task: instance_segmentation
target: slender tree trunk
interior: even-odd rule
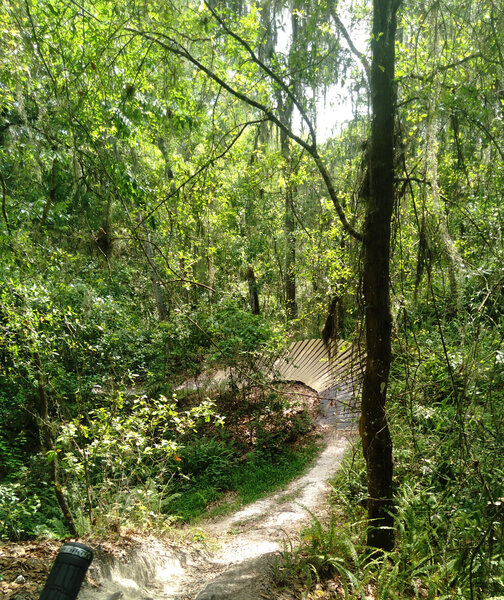
[[[66,524],[72,536],[77,537],[78,534],[73,517],[60,480],[59,471],[59,461],[55,446],[54,439],[49,420],[49,399],[47,393],[45,382],[45,378],[39,353],[35,351],[33,355],[37,371],[38,395],[38,408],[39,430],[40,439],[42,450],[46,453],[51,452],[53,456],[50,465],[51,476],[58,504],[63,515]]]
[[[102,220],[101,226],[96,236],[96,243],[100,251],[105,259],[108,260],[111,254],[113,245],[113,241],[111,217],[113,197],[109,193],[105,210]]]
[[[420,226],[418,247],[417,252],[416,274],[415,278],[414,297],[414,303],[417,304],[418,294],[426,266],[430,270],[428,263],[430,251],[429,250],[426,229],[425,214],[422,214]]]
[[[247,269],[247,276],[249,291],[249,299],[250,307],[252,314],[256,315],[260,314],[259,300],[258,296],[257,283],[255,278],[255,274],[253,269],[250,265]]]
[[[161,283],[160,278],[155,262],[155,256],[153,246],[150,237],[150,235],[145,225],[142,225],[143,238],[142,243],[143,249],[148,261],[150,270],[154,296],[159,319],[162,321],[166,321],[168,319],[169,313],[164,297],[164,291]]]
[[[4,178],[0,171],[0,182],[2,190],[2,200],[1,204],[3,217],[9,237],[11,235],[11,231],[10,226],[6,205],[7,199],[7,190]]]
[[[296,238],[295,234],[296,224],[294,212],[294,201],[296,190],[290,182],[291,160],[291,151],[290,140],[285,131],[281,129],[280,134],[281,151],[284,161],[284,167],[286,184],[285,197],[285,216],[284,221],[286,245],[285,258],[285,303],[287,320],[291,321],[297,318],[296,283],[296,275],[295,271],[296,261]],[[292,128],[293,106],[291,99],[284,99],[279,92],[277,96],[283,123]],[[293,60],[298,36],[298,18],[296,14],[291,13],[292,39],[288,60],[291,66]],[[294,88],[297,81],[293,80]]]
[[[289,139],[284,131],[280,131],[280,137],[281,151],[284,162],[284,177],[286,182],[285,197],[284,227],[285,235],[285,269],[284,273],[285,293],[285,304],[287,320],[292,322],[297,316],[296,289],[296,278],[295,269],[296,257],[295,234],[295,221],[293,204],[295,192],[289,181],[290,177],[290,143]],[[283,107],[282,113],[284,122],[290,126],[292,119],[292,105],[289,104]]]
[[[285,266],[285,286],[286,308],[287,319],[290,321],[297,317],[296,284],[295,266],[296,258],[295,235],[295,222],[292,205],[293,199],[293,190],[289,187],[286,192],[285,205],[285,227],[286,243]]]
[[[394,80],[396,19],[399,4],[398,0],[375,0],[373,11],[372,58],[371,73],[372,122],[369,157],[369,191],[364,228],[364,267],[363,271],[366,326],[366,347],[367,355],[362,394],[362,409],[360,430],[367,467],[368,493],[368,516],[369,524],[367,541],[368,547],[389,550],[394,546],[392,481],[393,469],[392,442],[387,422],[386,407],[386,396],[391,357],[391,340],[392,320],[390,304],[389,273],[391,226],[394,202],[394,130],[396,95]]]

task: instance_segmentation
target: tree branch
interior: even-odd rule
[[[364,241],[364,236],[353,227],[349,222],[340,203],[330,175],[318,152],[316,145],[316,140],[314,136],[312,145],[296,134],[279,119],[269,107],[255,100],[246,94],[237,90],[196,58],[183,46],[175,40],[162,33],[156,32],[150,33],[126,26],[125,30],[132,34],[141,36],[145,39],[156,42],[161,47],[169,52],[187,60],[232,95],[244,103],[262,112],[268,120],[272,122],[290,138],[307,151],[313,159],[323,179],[330,197],[345,231],[359,241]]]
[[[353,54],[356,56],[361,63],[364,69],[369,86],[371,78],[371,71],[369,62],[365,54],[359,51],[354,44],[346,28],[336,12],[334,5],[331,5],[331,9],[330,7],[332,17],[340,33],[342,34],[346,41],[348,46]]]
[[[178,193],[183,188],[192,180],[210,166],[226,155],[241,136],[248,126],[265,122],[265,119],[259,119],[246,122],[241,127],[239,132],[221,153],[211,158],[178,186],[171,190],[171,192],[162,200],[155,205],[141,220],[137,227],[141,225],[155,213],[157,209]]]
[[[237,41],[241,45],[245,48],[255,64],[259,66],[286,94],[298,110],[302,117],[308,127],[314,146],[316,145],[316,135],[311,121],[293,93],[281,78],[262,61],[258,57],[247,42],[228,27],[221,17],[218,14],[206,1],[203,2],[227,34]]]
[[[25,0],[25,5],[26,11],[32,32],[35,43],[36,50],[35,54],[38,54],[48,75],[52,81],[54,94],[58,88],[56,80],[52,72],[49,67],[47,62],[43,54],[39,39],[37,35],[37,31],[32,17],[28,0]]]
[[[150,33],[126,27],[126,31],[139,35],[147,39],[155,42],[163,48],[171,53],[186,59],[232,95],[248,105],[261,111],[268,119],[274,123],[281,129],[285,131],[288,136],[305,149],[309,151],[313,148],[313,145],[308,143],[302,138],[293,133],[274,113],[272,109],[241,92],[235,89],[218,75],[199,61],[182,45],[172,38],[161,33]],[[165,38],[168,42],[162,41],[158,36]]]
[[[158,253],[162,257],[167,269],[177,278],[175,279],[166,280],[159,278],[159,283],[162,284],[165,289],[168,289],[168,284],[175,283],[184,283],[193,286],[202,288],[210,292],[215,293],[215,289],[201,282],[191,279],[185,278],[175,269],[171,266],[168,259],[158,244],[154,242],[149,238],[143,238],[134,233],[132,236],[126,236],[114,237],[115,240],[133,240],[140,243],[143,248],[146,243],[150,244]],[[153,259],[144,252],[147,261],[152,269],[157,271],[157,267],[153,261]]]

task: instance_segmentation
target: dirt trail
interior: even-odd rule
[[[197,533],[201,539],[192,540],[195,530],[189,531],[181,539],[191,539],[190,543],[179,543],[164,541],[154,538],[122,537],[117,541],[83,540],[96,549],[96,557],[91,566],[88,579],[79,595],[79,600],[225,600],[256,600],[279,599],[271,593],[270,576],[275,559],[281,551],[296,546],[300,530],[311,520],[312,516],[324,517],[330,488],[327,482],[339,467],[345,450],[353,443],[356,434],[350,429],[339,431],[335,428],[334,402],[320,397],[322,411],[318,424],[325,446],[309,470],[285,489],[258,501],[230,515],[212,522],[205,522]],[[39,588],[45,581],[51,564],[60,544],[45,542],[24,543],[0,545],[0,567],[4,578],[0,582],[0,592],[14,600],[34,600],[39,597]]]
[[[107,544],[100,544],[89,572],[89,577],[77,598],[84,600],[273,600],[270,583],[272,568],[280,552],[296,546],[299,533],[314,517],[325,517],[330,486],[327,482],[340,466],[345,451],[355,441],[355,398],[358,393],[360,377],[354,373],[350,359],[344,359],[348,351],[341,353],[342,364],[328,360],[328,368],[319,355],[322,342],[317,339],[291,345],[290,351],[296,354],[296,361],[285,360],[285,368],[293,372],[292,380],[304,382],[303,374],[310,379],[312,389],[318,391],[319,406],[318,427],[323,436],[324,448],[308,472],[284,489],[217,521],[203,523],[201,540],[190,544],[176,544],[154,538],[121,538],[120,546],[112,543],[112,552],[108,551]],[[32,600],[40,577],[21,560],[19,568],[12,570],[12,582],[6,583],[8,598]],[[50,563],[44,559],[42,581]],[[195,381],[188,389],[195,389],[204,383]],[[348,380],[340,377],[348,371]],[[8,555],[0,548],[0,557]],[[336,411],[338,415],[338,430],[336,426]],[[324,369],[318,368],[322,360]]]
[[[191,574],[191,578],[186,580],[187,592],[182,598],[201,600],[233,599],[238,600],[258,600],[268,598],[268,571],[278,553],[296,543],[297,534],[314,516],[323,517],[326,511],[326,500],[330,490],[327,481],[337,469],[351,441],[351,434],[329,428],[325,437],[326,447],[310,470],[305,475],[291,483],[286,489],[246,507],[229,517],[207,527],[206,530],[220,542],[220,546],[212,558],[214,568],[213,579],[209,581],[209,572],[205,573],[203,582],[196,572]]]
[[[352,430],[337,431],[334,425],[334,408],[327,402],[319,424],[326,446],[307,473],[293,482],[285,489],[258,501],[224,518],[203,524],[206,543],[206,550],[190,549],[180,550],[156,540],[145,541],[125,560],[106,565],[99,560],[92,568],[90,576],[100,582],[99,589],[86,585],[79,596],[79,600],[161,599],[182,600],[266,600],[274,597],[269,595],[271,571],[279,552],[296,544],[298,533],[314,516],[323,517],[326,511],[326,500],[331,488],[327,482],[339,467],[345,451],[352,444],[355,434]]]

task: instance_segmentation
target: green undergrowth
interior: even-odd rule
[[[298,583],[306,598],[324,597],[371,598],[378,600],[409,599],[446,600],[451,599],[490,600],[504,597],[504,454],[503,417],[504,413],[503,370],[500,350],[496,350],[490,335],[465,349],[445,335],[445,353],[433,335],[417,332],[426,355],[418,352],[416,362],[411,354],[398,355],[393,369],[389,402],[389,418],[394,441],[395,473],[395,519],[396,543],[393,551],[376,557],[366,547],[366,469],[360,445],[346,458],[333,483],[332,514],[327,522],[314,521],[305,532],[301,547],[293,553],[286,554],[284,564],[277,569],[278,585]],[[323,596],[324,590],[339,589],[339,596]],[[407,368],[415,371],[415,379],[406,379]]]
[[[173,496],[166,502],[166,511],[185,521],[193,521],[201,517],[222,514],[244,504],[250,503],[271,492],[281,488],[304,471],[317,452],[311,417],[305,408],[301,397],[284,394],[281,386],[272,390],[267,387],[232,385],[216,391],[212,397],[216,412],[222,417],[223,427],[210,426],[202,430],[200,436],[189,436],[187,440],[182,439],[176,476],[171,487]],[[186,399],[188,406],[198,397],[195,393]]]
[[[69,419],[60,426],[53,452],[35,454],[0,485],[0,539],[19,540],[37,537],[66,537],[67,529],[56,501],[50,474],[50,463],[57,461],[60,478],[79,534],[100,535],[127,530],[167,532],[180,521],[193,522],[201,517],[218,515],[255,500],[283,486],[302,473],[317,451],[311,418],[300,399],[258,386],[248,388],[236,386],[215,390],[211,397],[195,393],[186,396],[154,397],[129,393],[103,394],[97,399],[100,405],[79,418]]]
[[[200,456],[199,470],[188,480],[182,479],[175,487],[173,496],[168,505],[169,511],[186,521],[193,521],[201,517],[213,517],[227,513],[241,506],[252,502],[287,485],[290,481],[301,475],[318,452],[318,446],[312,441],[307,441],[296,448],[279,450],[274,456],[257,452],[252,452],[241,458],[228,447],[213,439],[203,439],[194,446],[203,451]],[[183,470],[185,461],[183,458]]]

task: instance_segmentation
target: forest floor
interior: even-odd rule
[[[294,584],[280,590],[272,583],[280,578],[282,552],[297,547],[302,531],[315,517],[322,520],[326,517],[330,488],[328,481],[338,468],[345,452],[355,440],[355,432],[350,430],[338,431],[334,425],[334,417],[321,411],[317,429],[323,443],[323,449],[308,471],[282,490],[219,519],[202,522],[198,528],[188,527],[178,533],[179,537],[166,540],[131,534],[112,540],[81,540],[96,548],[96,557],[79,597],[83,600],[155,599],[192,600],[262,600],[306,598],[341,598],[338,581],[327,582],[309,596]],[[42,541],[0,545],[0,595],[9,600],[37,600],[60,543]],[[326,409],[331,410],[330,404],[326,403]]]

